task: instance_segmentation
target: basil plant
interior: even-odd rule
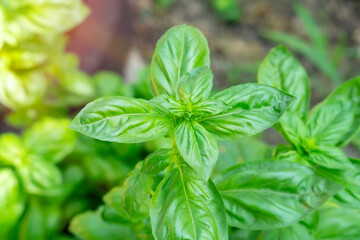
[[[210,67],[210,55],[207,41],[200,31],[190,26],[182,25],[171,28],[158,41],[151,64],[151,85],[154,98],[147,100],[118,96],[100,98],[90,103],[75,117],[70,126],[74,130],[99,140],[123,143],[140,143],[164,137],[171,139],[171,147],[158,150],[139,162],[122,185],[114,188],[105,197],[105,206],[99,209],[102,224],[112,222],[106,229],[122,236],[121,229],[129,226],[137,232],[142,225],[151,226],[150,238],[161,239],[228,239],[228,231],[230,227],[252,230],[264,230],[285,227],[299,221],[321,205],[331,196],[341,189],[339,185],[308,166],[294,162],[282,161],[256,161],[234,166],[219,173],[213,179],[212,172],[218,160],[219,151],[217,141],[239,139],[259,133],[275,124],[286,111],[306,108],[307,100],[299,100],[288,94],[272,86],[252,83],[237,85],[216,93],[212,93],[213,77]],[[88,239],[96,239],[96,232],[85,226],[94,215],[85,215],[74,219],[69,229],[78,236]],[[268,73],[268,79],[277,79],[280,75]],[[113,228],[115,222],[119,228],[117,232]],[[306,85],[304,91],[308,91]]]

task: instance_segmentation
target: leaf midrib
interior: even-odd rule
[[[188,198],[186,189],[185,184],[184,178],[181,166],[179,162],[177,160],[176,163],[179,170],[181,181],[181,182],[183,189],[186,202],[189,212],[191,218],[191,222],[194,230],[195,238],[196,239],[198,239],[194,220],[191,209],[189,202],[189,198]]]
[[[85,126],[91,124],[92,124],[103,121],[113,118],[121,117],[134,116],[152,116],[166,118],[168,117],[161,115],[157,114],[145,113],[128,113],[126,114],[121,114],[113,116],[102,118],[98,120],[90,122],[85,124],[81,124],[81,126]],[[81,123],[80,119],[79,120]]]

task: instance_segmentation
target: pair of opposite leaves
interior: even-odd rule
[[[71,128],[91,137],[106,141],[112,141],[124,143],[133,143],[147,141],[165,136],[171,136],[175,142],[176,148],[184,159],[197,173],[204,180],[208,180],[218,158],[218,147],[215,139],[230,139],[239,138],[256,134],[272,126],[279,118],[293,99],[293,97],[273,87],[251,83],[232,87],[211,96],[212,81],[213,75],[209,68],[210,62],[207,42],[203,35],[195,28],[183,25],[172,28],[160,38],[155,51],[151,66],[151,79],[152,87],[155,97],[149,101],[124,97],[107,97],[96,100],[85,107],[72,122]]]

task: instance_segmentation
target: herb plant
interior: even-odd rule
[[[358,91],[354,89],[352,103],[339,97],[329,97],[331,104],[315,111],[308,121],[307,132],[300,129],[302,119],[306,119],[309,102],[309,84],[306,72],[284,47],[275,48],[264,61],[259,70],[259,81],[267,85],[251,83],[238,85],[214,94],[211,93],[213,75],[209,67],[210,63],[207,41],[200,31],[190,26],[182,25],[171,28],[158,41],[151,64],[151,86],[154,97],[148,101],[133,98],[117,96],[97,99],[83,108],[70,125],[72,129],[99,140],[123,143],[139,143],[163,137],[171,138],[171,147],[159,149],[137,164],[122,185],[114,188],[104,197],[105,205],[95,213],[89,212],[75,217],[69,229],[78,236],[87,239],[98,239],[97,231],[87,226],[87,222],[97,221],[112,229],[113,237],[129,234],[129,239],[143,237],[160,239],[228,239],[228,228],[233,227],[251,231],[283,228],[300,221],[322,205],[327,200],[343,188],[331,174],[333,170],[350,171],[356,169],[341,150],[331,146],[348,141],[345,132],[353,133],[348,126],[357,130],[353,109],[359,97]],[[276,127],[290,140],[296,139],[291,146],[281,146],[276,149],[274,160],[255,161],[233,166],[222,171],[214,177],[212,173],[219,156],[217,140],[237,139],[257,134],[277,123]],[[336,114],[328,115],[333,106],[337,109]],[[337,92],[346,92],[348,88],[341,87]],[[319,122],[329,123],[324,128]],[[330,171],[320,171],[323,166]],[[331,153],[336,159],[326,156]],[[301,131],[302,137],[295,135]],[[287,93],[295,95],[296,99]]]

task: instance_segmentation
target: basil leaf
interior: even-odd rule
[[[280,240],[312,240],[312,238],[308,229],[304,226],[300,224],[294,224],[290,226],[285,228],[270,230],[263,239],[264,240],[275,240],[273,239]]]
[[[293,99],[293,97],[275,88],[258,84],[248,83],[250,84],[241,84],[227,89],[214,95],[212,98],[222,101],[233,109],[224,112],[203,118],[198,122],[202,125],[210,132],[220,139],[225,140],[254,135],[272,126],[281,116]]]
[[[306,139],[306,129],[305,124],[301,118],[294,114],[288,113],[290,114],[284,114],[281,118],[281,123],[282,123],[286,122],[286,124],[282,124],[280,128],[277,128],[279,131],[284,137],[284,138],[298,149],[303,147],[304,143],[304,141],[308,141]]]
[[[208,180],[215,165],[219,154],[217,143],[215,138],[203,127],[199,124],[193,121],[182,121],[174,130],[174,136],[177,148],[184,159],[195,171],[203,180]]]
[[[358,132],[359,132],[360,124],[360,77],[358,77],[344,83],[336,89],[334,91],[331,95],[329,95],[325,101],[331,101],[339,99],[345,99],[349,102],[351,103],[351,107],[353,110],[355,114],[354,121],[353,121],[351,126],[348,131],[344,134],[342,139],[337,143],[340,145],[346,145],[347,142]]]
[[[192,111],[194,115],[195,118],[201,119],[205,117],[210,115],[214,115],[225,111],[230,109],[232,108],[220,100],[214,99],[207,99],[202,101],[201,101],[193,105],[192,106]]]
[[[101,208],[97,212],[93,212],[89,211],[82,213],[76,216],[71,220],[69,230],[74,234],[80,239],[93,240],[115,240],[120,239],[129,240],[133,240],[137,239],[130,230],[130,228],[119,224],[104,222],[100,215]]]
[[[345,188],[334,195],[332,200],[340,206],[347,208],[360,209],[360,191],[352,188],[350,187],[346,187],[348,188]]]
[[[20,189],[20,185],[15,175],[12,170],[8,169],[0,169],[0,210],[1,214],[0,221],[0,239],[7,239],[6,234],[17,221],[21,215],[24,209],[23,197]]]
[[[258,82],[264,84],[278,88],[296,97],[292,104],[288,108],[287,112],[296,113],[300,118],[304,118],[306,115],[308,110],[310,98],[310,92],[309,79],[305,70],[301,65],[284,46],[279,46],[272,49],[260,65],[258,72]]]
[[[348,159],[344,152],[340,149],[333,146],[326,146],[322,145],[324,146],[319,146],[315,149],[310,152],[308,159],[314,164],[319,165],[327,168],[334,169],[353,169],[355,168],[352,164]]]
[[[2,6],[6,12],[13,13],[11,14],[5,15],[4,22],[4,41],[9,44],[14,45],[29,38],[35,34],[49,35],[66,32],[78,24],[88,15],[89,11],[85,4],[80,0],[65,0],[60,2],[56,0],[50,0],[46,1],[40,0],[4,0]]]
[[[182,117],[185,112],[185,109],[183,109],[182,105],[174,98],[173,97],[163,94],[158,96],[157,96],[150,100],[149,102],[151,103],[160,105],[161,107],[165,109],[174,116],[178,117]]]
[[[315,172],[311,168],[295,163],[276,161],[255,161],[232,167],[217,175],[214,181],[223,197],[230,226],[252,230],[279,228],[288,226],[298,221],[324,203],[331,196],[341,189],[339,185]]]
[[[151,201],[150,210],[151,223],[155,239],[220,239],[228,239],[228,229],[224,206],[220,195],[216,189],[215,185],[210,180],[206,182],[199,178],[193,170],[185,164],[179,165],[170,170],[162,181],[158,186],[154,195]]]
[[[166,116],[161,112],[154,108],[145,100],[128,98],[118,96],[120,97],[107,97],[101,98],[90,103],[83,108],[73,121],[69,127],[88,136],[104,141],[110,141],[124,143],[135,143],[147,141],[164,136],[169,133],[172,127],[172,120]]]
[[[360,223],[360,214],[357,212],[350,209],[347,209],[335,207],[327,207],[319,209],[319,221],[312,235],[315,240],[341,240],[345,239],[350,240],[355,240],[359,238],[360,234],[359,221]]]
[[[36,123],[30,128],[26,130],[23,136],[24,142],[30,153],[38,155],[50,162],[59,162],[64,158],[73,150],[76,139],[76,136],[72,130],[68,128],[68,127],[71,122],[69,119],[61,119],[45,118],[40,121]]]
[[[351,162],[355,168],[341,169],[332,169],[319,166],[316,169],[317,172],[325,176],[343,186],[347,188],[351,188],[353,190],[357,192],[360,192],[360,164],[354,161]]]
[[[146,157],[142,165],[141,171],[146,172],[144,173],[155,175],[165,170],[173,161],[175,156],[175,152],[171,149],[160,149]]]
[[[330,145],[336,145],[344,136],[348,132],[351,127],[353,122],[354,114],[350,102],[340,99],[342,100],[325,101],[313,108],[308,119],[306,126],[307,133],[307,137],[315,140],[317,144]]]
[[[60,170],[53,164],[43,160],[31,157],[26,164],[19,166],[17,170],[22,180],[23,185],[28,193],[37,195],[46,196],[53,196],[58,194],[62,183],[62,176]]]
[[[196,103],[206,99],[210,96],[213,83],[213,76],[212,72],[210,68],[206,66],[201,66],[203,67],[198,67],[193,69],[180,78],[178,82],[176,96],[177,94],[177,99],[181,101],[186,102]]]
[[[126,219],[130,219],[134,220],[141,219],[147,216],[149,208],[150,200],[149,195],[152,189],[153,180],[151,176],[140,172],[143,163],[139,162],[136,167],[125,181],[122,187],[117,187],[113,189],[104,197],[104,201],[109,205],[113,207]]]
[[[155,49],[151,64],[151,82],[154,95],[166,94],[168,95],[175,96],[175,91],[177,84],[181,77],[194,68],[202,66],[209,66],[210,64],[209,50],[207,40],[199,30],[193,27],[185,25],[179,25],[181,26],[176,26],[168,30],[158,41]]]
[[[26,156],[26,150],[23,143],[22,139],[15,134],[11,133],[5,133],[1,135],[0,136],[0,165],[14,165],[16,166],[21,164]]]

